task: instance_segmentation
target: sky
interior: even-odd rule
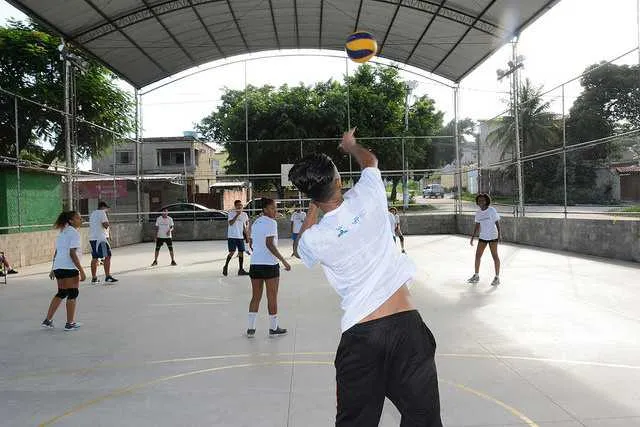
[[[638,46],[637,4],[638,0],[562,0],[522,33],[518,45],[518,52],[525,56],[525,66],[521,74],[521,79],[528,78],[536,85],[548,90],[580,75],[588,65],[604,60],[610,60]],[[203,72],[142,96],[142,124],[145,137],[176,136],[194,128],[194,124],[215,110],[223,88],[244,89],[244,64],[238,63]],[[273,86],[304,84],[309,85],[332,78],[341,79],[345,71],[345,59],[339,58],[315,57],[296,55],[296,51],[291,51],[292,57],[257,59],[247,62],[247,82],[255,86],[269,84]],[[502,48],[467,77],[460,85],[459,118],[489,119],[504,111],[509,89],[508,79],[498,82],[495,70],[506,67],[507,61],[511,59],[511,45]],[[408,73],[401,73],[404,79],[419,81],[414,95],[428,95],[436,101],[437,108],[445,112],[445,121],[453,119],[453,93],[451,89],[428,80]],[[4,1],[0,0],[0,25],[11,17],[23,19],[24,15]],[[579,80],[565,85],[565,108],[566,112],[580,92]],[[562,112],[561,88],[556,88],[544,97],[558,114]],[[638,64],[639,56],[637,50],[614,62],[618,64]],[[349,63],[350,72],[354,71],[358,64]]]

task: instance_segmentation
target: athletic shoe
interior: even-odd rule
[[[255,336],[255,329],[247,329],[246,334],[247,338],[254,338]]]
[[[170,265],[173,266],[177,266],[177,263],[174,261],[172,261]]]
[[[401,253],[406,254],[406,251],[403,249],[401,252]]]
[[[500,283],[499,277],[496,276],[491,283],[491,286],[498,286]]]
[[[91,280],[91,284],[94,285],[98,285],[100,283],[98,278],[97,277],[93,277]]]
[[[15,269],[11,269],[7,271],[7,274],[11,275],[12,274],[18,274],[18,270],[17,272]]]
[[[285,336],[287,333],[287,329],[282,328],[278,327],[277,329],[273,330],[274,329],[269,329],[269,337],[273,338],[278,337]]]
[[[229,275],[228,274],[228,266],[225,265],[223,268],[222,274],[225,276]]]
[[[72,331],[76,330],[80,328],[82,324],[78,322],[74,322],[72,323],[66,323],[64,329],[66,331]]]
[[[238,276],[245,276],[249,275],[249,273],[243,269],[240,269],[238,272]]]
[[[113,276],[109,275],[110,276],[106,276],[104,281],[110,283],[114,283],[118,282],[118,279],[114,278]]]
[[[479,282],[479,276],[478,274],[474,274],[471,278],[469,278],[467,282],[471,284],[475,284]]]
[[[47,329],[53,329],[54,327],[53,321],[45,319],[41,324],[41,327]]]
[[[157,261],[154,260],[151,265],[151,267],[156,266],[157,266]]]

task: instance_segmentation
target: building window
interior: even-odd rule
[[[133,163],[133,157],[134,159],[133,152],[131,151],[116,151],[116,163],[119,164],[129,164]]]
[[[159,166],[177,166],[190,165],[191,161],[191,157],[189,151],[185,150],[159,150],[158,154]]]

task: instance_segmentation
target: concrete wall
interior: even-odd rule
[[[58,233],[57,229],[44,231],[0,235],[0,250],[4,251],[12,266],[19,267],[51,261],[53,256],[55,239]],[[137,223],[123,223],[121,224],[113,224],[111,228],[112,247],[118,247],[142,242],[142,225]],[[90,247],[88,241],[88,227],[84,227],[80,230],[82,238],[83,252],[86,253],[90,252]]]
[[[640,262],[640,221],[627,220],[591,219],[537,218],[531,217],[520,218],[517,224],[513,217],[502,217],[501,222],[502,237],[504,241],[556,250],[562,250],[580,254],[591,255],[628,261]],[[470,235],[474,225],[474,217],[470,215],[456,216],[457,228],[460,234]]]

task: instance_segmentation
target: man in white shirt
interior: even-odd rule
[[[253,251],[249,273],[252,286],[252,297],[249,305],[247,338],[255,337],[257,315],[264,288],[266,284],[268,311],[270,320],[269,337],[273,338],[287,335],[287,330],[279,326],[277,315],[278,311],[277,298],[280,274],[278,261],[282,262],[285,270],[289,271],[291,267],[278,250],[278,226],[275,220],[277,213],[276,204],[273,199],[263,198],[262,203],[263,214],[255,221],[251,228],[251,243]]]
[[[111,264],[111,257],[112,255],[110,245],[108,241],[109,235],[109,221],[107,215],[109,207],[106,202],[100,202],[97,210],[91,213],[90,218],[90,231],[89,238],[92,254],[91,269],[92,277],[91,284],[98,284],[97,271],[100,259],[103,259],[103,265],[105,273],[105,282],[110,283],[114,283],[118,281],[110,274]]]
[[[363,171],[357,184],[343,196],[341,179],[333,161],[325,154],[313,154],[299,161],[290,171],[289,178],[299,190],[312,199],[306,218],[295,246],[295,252],[307,267],[320,263],[329,282],[339,294],[343,311],[342,336],[336,355],[337,405],[336,426],[378,426],[385,398],[390,398],[402,415],[401,425],[441,427],[438,384],[434,359],[436,343],[433,336],[414,307],[406,284],[416,274],[415,264],[395,249],[389,224],[386,192],[375,155],[356,143],[352,130],[343,135],[341,148],[355,157]],[[325,212],[318,224],[318,212]]]
[[[242,209],[242,203],[239,199],[233,202],[235,210],[228,212],[228,251],[229,251],[223,270],[223,275],[228,276],[228,265],[236,251],[238,251],[239,267],[238,275],[241,276],[250,274],[243,269],[243,265],[245,248],[245,239],[248,234],[249,217]]]
[[[291,234],[292,244],[294,244],[298,237],[298,235],[306,218],[306,214],[299,205],[295,205],[295,211],[291,217]]]
[[[401,249],[402,253],[406,253],[404,245],[404,236],[403,236],[400,224],[400,218],[395,207],[390,207],[389,212],[390,224],[392,231],[394,243],[396,242],[396,236],[398,237],[401,243]]]
[[[500,239],[500,227],[499,223],[500,217],[496,209],[490,206],[491,202],[490,196],[484,192],[476,196],[476,203],[479,208],[476,212],[475,217],[475,225],[471,237],[470,244],[473,246],[474,237],[479,233],[479,240],[476,251],[475,258],[475,271],[473,276],[468,279],[468,283],[475,284],[479,282],[479,272],[482,255],[488,245],[494,262],[495,276],[491,284],[493,286],[498,286],[500,283],[499,274],[500,276],[500,261],[498,253],[498,243]]]
[[[162,215],[157,218],[155,223],[156,231],[156,242],[154,262],[150,265],[156,267],[160,249],[165,244],[166,244],[170,254],[172,267],[177,265],[174,256],[174,252],[172,242],[172,234],[174,227],[174,220],[168,215],[168,211],[166,208],[162,210]]]

